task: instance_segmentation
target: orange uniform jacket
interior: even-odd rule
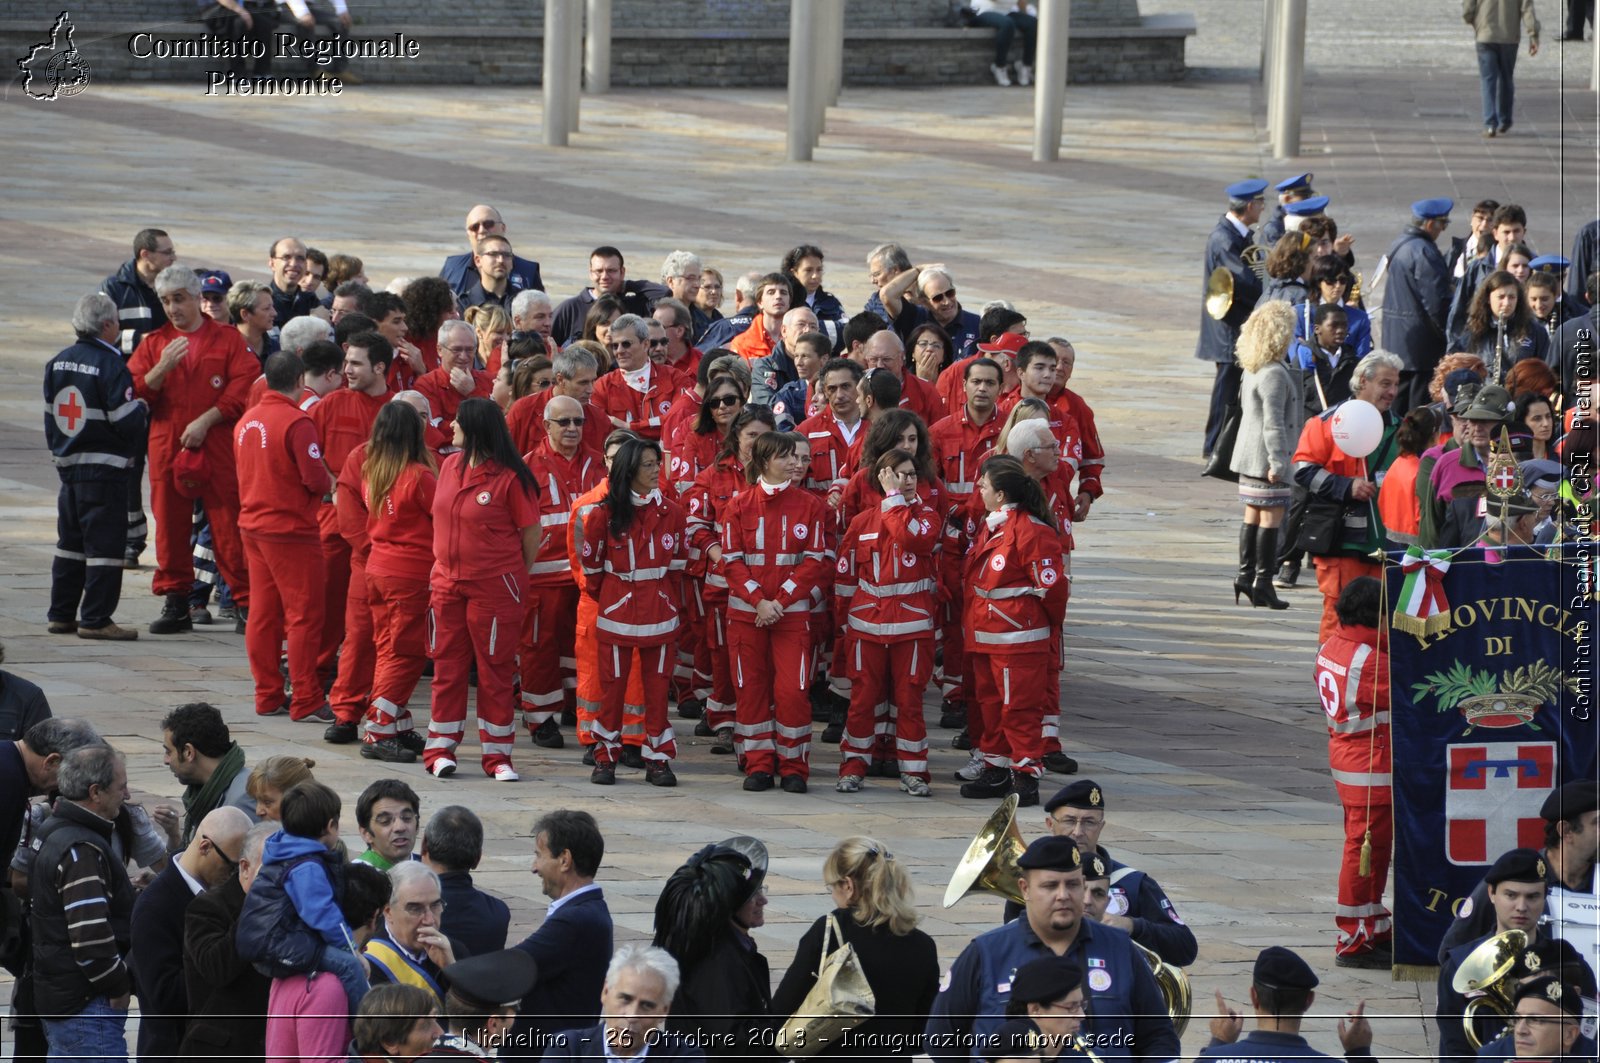
[[[574,501],[604,479],[606,470],[602,455],[583,446],[582,442],[571,459],[565,457],[546,444],[525,455],[525,460],[539,485],[540,505],[541,545],[528,579],[531,586],[571,586],[574,580],[568,549],[569,545],[568,526]]]
[[[770,491],[759,482],[732,499],[721,516],[723,557],[729,590],[729,615],[753,622],[757,603],[767,599],[778,603],[786,614],[807,615],[811,608],[813,591],[827,595],[832,571],[824,526],[832,519],[826,505],[809,492],[791,487]]]
[[[159,464],[178,452],[180,434],[194,420],[214,406],[222,419],[207,435],[203,448],[214,478],[231,480],[234,466],[234,442],[231,428],[245,410],[249,387],[260,374],[260,366],[236,329],[205,318],[195,332],[183,333],[170,323],[145,335],[127,364],[137,396],[146,400],[150,407],[149,451],[153,463]],[[145,378],[160,360],[162,349],[179,336],[188,338],[189,352],[164,376],[160,390],[149,389]]]
[[[916,497],[908,500],[898,494],[892,498],[880,498],[879,506],[862,511],[851,523],[839,548],[838,585],[849,589],[839,596],[845,626],[852,636],[872,643],[891,643],[933,637],[936,630],[937,583],[933,558],[943,525],[933,508]]]
[[[1059,533],[1031,515],[1013,508],[1003,523],[972,548],[967,557],[964,626],[967,653],[1013,655],[1049,652],[1064,617],[1069,588],[1062,569]]]
[[[1390,737],[1390,690],[1386,649],[1380,646],[1378,629],[1340,624],[1318,652],[1315,669],[1318,694],[1328,721],[1330,767],[1341,802],[1348,807],[1390,803],[1391,742]]]
[[[663,498],[659,491],[653,491],[644,505],[635,504],[631,525],[619,535],[610,529],[611,506],[601,500],[584,515],[581,554],[586,593],[597,602],[596,636],[604,642],[635,647],[659,646],[675,640],[683,623],[679,607],[684,559],[685,519],[682,507]]]
[[[315,542],[318,538],[317,511],[333,483],[323,459],[314,424],[292,400],[276,392],[269,392],[262,402],[244,413],[235,430],[236,464],[240,489],[240,530],[266,540]]]

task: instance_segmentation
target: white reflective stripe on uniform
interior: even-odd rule
[[[646,638],[670,634],[678,629],[679,625],[677,618],[657,623],[640,625],[620,623],[610,619],[602,614],[596,621],[597,630],[621,636]]]
[[[88,567],[121,567],[124,562],[123,558],[118,557],[114,558],[98,558],[92,557],[85,560]]]
[[[54,556],[68,560],[83,561],[87,561],[87,555],[83,553],[67,551],[57,547],[54,551]]]
[[[535,562],[530,568],[530,575],[539,575],[570,572],[570,562],[566,560],[557,560],[553,561]]]
[[[707,573],[704,580],[705,586],[719,588],[724,590],[728,589],[728,584],[724,575],[717,572],[712,571]]]
[[[118,312],[119,320],[149,320],[153,319],[152,309],[142,304],[135,306],[119,307]]]
[[[1345,687],[1343,701],[1346,713],[1352,716],[1359,715],[1358,695],[1362,676],[1362,670],[1372,652],[1372,646],[1360,644],[1353,655],[1345,676]]]
[[[1389,914],[1382,904],[1374,903],[1354,906],[1341,904],[1336,905],[1336,915],[1355,918],[1385,916]]]
[[[755,614],[755,606],[750,604],[743,599],[735,597],[730,597],[729,604],[729,609]],[[784,608],[784,614],[810,612],[810,607],[809,599],[801,599]],[[750,589],[751,593],[758,593],[761,589],[757,586]]]
[[[541,527],[545,527],[562,526],[568,524],[570,520],[570,512],[564,510],[541,515],[539,523]]]
[[[644,568],[636,568],[631,571],[619,571],[613,568],[609,558],[604,562],[604,573],[625,582],[636,583],[663,579],[668,571],[668,567]]]
[[[53,464],[58,467],[91,464],[104,465],[117,468],[131,468],[135,462],[134,458],[99,452],[78,452],[69,455],[53,457]]]
[[[1331,772],[1334,782],[1357,787],[1388,787],[1390,783],[1390,775],[1386,773],[1367,773],[1343,771],[1332,768]]]
[[[973,587],[972,591],[978,597],[991,600],[1001,600],[1019,598],[1035,594],[1035,588],[1029,587],[1006,587],[990,589],[979,587]]]
[[[978,631],[974,633],[974,642],[986,645],[1006,645],[1025,644],[1048,640],[1050,636],[1049,628],[1026,630],[1009,633],[997,633]]]
[[[1386,710],[1380,710],[1374,716],[1362,718],[1347,718],[1341,721],[1330,721],[1330,727],[1335,733],[1349,735],[1369,732],[1379,725],[1388,726],[1390,722],[1390,712]]]
[[[945,486],[949,492],[959,494],[971,494],[975,487],[974,483],[963,481],[955,481],[953,482],[947,482]]]
[[[852,615],[848,619],[848,628],[866,634],[886,637],[927,632],[931,633],[935,629],[931,618],[918,621],[891,623],[876,623],[864,621]]]
[[[878,585],[866,579],[859,579],[858,586],[864,592],[875,597],[889,597],[909,595],[920,593],[932,593],[935,589],[935,583],[931,578],[902,583]]]
[[[102,410],[91,407],[78,410],[76,416],[87,421],[107,419],[106,413]],[[52,399],[44,404],[44,411],[47,416],[55,416],[55,403]]]

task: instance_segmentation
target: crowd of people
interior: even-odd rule
[[[932,793],[921,702],[930,683],[943,695],[941,722],[972,755],[958,776],[963,796],[1038,804],[1040,775],[1077,770],[1060,741],[1061,630],[1070,589],[1073,530],[1100,494],[1103,455],[1090,406],[1068,386],[1076,354],[1066,339],[1030,339],[1026,318],[1003,301],[968,310],[948,270],[884,243],[867,258],[874,292],[856,315],[824,288],[824,251],[804,244],[781,256],[780,269],[736,277],[732,315],[720,311],[723,277],[686,250],[666,256],[657,282],[629,278],[621,250],[603,245],[589,254],[590,286],[556,305],[543,291],[539,264],[517,256],[498,211],[480,204],[465,219],[469,248],[432,275],[370,288],[360,261],[283,238],[270,245],[268,285],[177,265],[171,235],[151,228],[135,236],[132,260],[74,310],[75,342],[47,365],[45,429],[63,486],[48,630],[89,639],[134,639],[139,632],[114,622],[122,578],[144,549],[143,485],[148,478],[161,612],[149,632],[167,636],[233,616],[255,681],[255,713],[321,723],[328,743],[362,742],[362,756],[452,775],[473,685],[482,771],[513,782],[515,733],[546,749],[577,739],[596,785],[615,785],[618,767],[643,768],[647,784],[673,787],[677,744],[669,708],[736,764],[746,790],[807,791],[814,719],[841,752],[835,786],[846,793],[881,775],[916,797]],[[426,725],[409,711],[423,674],[432,674]]]

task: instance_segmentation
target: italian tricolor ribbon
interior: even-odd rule
[[[1443,577],[1450,567],[1450,550],[1426,550],[1414,545],[1408,548],[1400,566],[1405,576],[1392,620],[1393,627],[1421,638],[1429,637],[1446,629],[1450,623],[1449,605],[1442,588]]]

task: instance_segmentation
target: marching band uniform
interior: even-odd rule
[[[408,703],[428,659],[427,626],[430,572],[433,565],[433,511],[438,476],[424,464],[412,464],[402,471],[381,505],[374,509],[365,481],[360,488],[369,510],[368,533],[372,545],[366,561],[367,588],[372,614],[376,657],[366,733],[368,743],[415,734]]]

